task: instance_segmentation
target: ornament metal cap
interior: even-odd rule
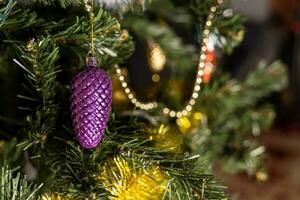
[[[86,58],[86,66],[92,66],[96,67],[99,63],[99,61],[96,57],[90,56]]]

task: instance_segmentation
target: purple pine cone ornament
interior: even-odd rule
[[[75,130],[76,138],[78,140],[82,147],[89,149],[94,148],[99,144],[102,139],[104,135],[105,130],[109,117],[112,99],[112,82],[108,75],[102,70],[96,67],[97,63],[96,58],[92,57],[88,57],[86,68],[82,71],[77,74],[73,79],[71,86],[71,115],[73,123],[73,126]]]

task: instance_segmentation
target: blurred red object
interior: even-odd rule
[[[206,53],[205,66],[203,70],[203,73],[202,78],[204,83],[208,83],[211,80],[213,72],[214,72],[217,59],[216,60],[216,55],[215,51],[211,51],[207,50]]]

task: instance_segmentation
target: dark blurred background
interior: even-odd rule
[[[228,71],[234,76],[242,78],[248,73],[262,60],[270,63],[275,60],[280,59],[285,63],[288,70],[289,78],[289,85],[286,89],[279,93],[271,95],[267,100],[271,100],[275,105],[277,116],[273,129],[267,134],[259,139],[267,148],[266,165],[268,169],[268,175],[264,177],[263,183],[258,183],[253,180],[243,173],[233,176],[221,175],[229,186],[232,193],[238,193],[239,199],[247,199],[280,200],[284,199],[291,200],[295,200],[300,199],[300,179],[299,175],[300,151],[300,139],[299,135],[300,131],[300,48],[300,2],[296,0],[250,0],[248,1],[235,1],[235,5],[234,9],[243,13],[248,16],[246,24],[246,34],[241,46],[235,49],[234,53],[226,59],[225,66]]]
[[[290,125],[296,126],[300,118],[300,75],[300,42],[299,38],[300,28],[300,3],[296,0],[252,0],[250,1],[236,1],[234,9],[247,15],[248,19],[246,25],[246,31],[245,38],[241,46],[238,47],[231,56],[227,59],[226,66],[231,73],[235,76],[243,77],[257,65],[259,61],[264,60],[269,63],[277,59],[281,60],[285,63],[289,73],[289,87],[279,94],[274,94],[271,98],[276,105],[277,113],[277,120],[275,125],[281,126],[289,124]]]

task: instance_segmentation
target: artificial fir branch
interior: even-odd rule
[[[26,76],[32,88],[35,92],[33,97],[23,98],[27,95],[22,95],[23,99],[29,99],[33,98],[38,100],[38,104],[33,115],[29,115],[26,120],[28,125],[27,126],[26,131],[29,137],[20,144],[26,149],[33,145],[39,145],[43,148],[49,134],[50,134],[55,130],[56,117],[58,106],[54,101],[58,84],[56,77],[60,71],[57,67],[55,63],[58,58],[58,49],[52,41],[50,37],[45,38],[39,39],[36,41],[33,39],[26,45],[19,46],[18,50],[19,50],[24,60],[30,67],[26,67],[21,64],[17,62],[27,73]]]
[[[34,35],[22,38],[22,40],[27,41],[30,37],[33,38],[37,35],[43,35],[45,36],[50,35],[51,39],[58,45],[74,55],[77,55],[72,59],[77,63],[77,59],[83,61],[86,54],[84,52],[88,47],[87,43],[90,41],[89,33],[90,31],[90,27],[88,15],[83,13],[83,17],[78,17],[76,12],[74,15],[70,10],[70,14],[74,16],[64,20],[61,15],[55,15],[50,17],[43,13],[37,13],[34,9],[28,10],[20,9],[27,6],[20,6],[18,3],[14,8],[10,17],[6,20],[1,29],[4,35],[10,36],[6,38],[10,40],[16,37],[20,38],[20,31],[35,31]],[[133,50],[133,44],[130,36],[124,37],[121,35],[120,26],[117,20],[111,16],[107,12],[100,8],[98,12],[95,14],[94,23],[94,29],[96,53],[102,57],[101,61],[104,66],[110,66],[117,63],[124,62],[131,54]],[[44,19],[49,17],[49,21]]]
[[[59,194],[76,199],[104,199],[111,198],[112,194],[105,182],[98,177],[102,175],[104,163],[110,163],[111,158],[120,158],[128,163],[129,176],[138,175],[146,171],[148,166],[158,168],[167,180],[167,188],[163,198],[188,199],[221,199],[225,198],[221,184],[217,182],[210,173],[210,165],[214,158],[230,157],[234,168],[253,158],[246,157],[259,146],[253,145],[243,146],[244,136],[251,132],[254,124],[258,125],[261,129],[268,126],[272,118],[270,108],[257,106],[257,101],[272,91],[280,89],[285,83],[284,78],[279,78],[284,72],[281,67],[260,68],[244,81],[231,81],[220,78],[203,90],[200,110],[208,116],[210,126],[201,128],[196,136],[191,148],[194,152],[184,146],[184,151],[180,153],[157,147],[156,141],[151,138],[147,129],[152,128],[145,120],[139,119],[135,116],[121,117],[113,113],[103,141],[96,149],[86,150],[80,147],[74,139],[73,132],[69,117],[68,87],[65,85],[69,76],[68,72],[73,72],[78,65],[78,59],[82,63],[86,55],[89,38],[90,26],[88,17],[81,7],[76,7],[83,1],[57,0],[38,0],[22,4],[18,2],[14,7],[11,14],[5,21],[0,30],[2,40],[8,40],[16,44],[19,55],[17,62],[26,72],[30,94],[22,93],[19,97],[32,103],[28,108],[31,112],[26,119],[24,126],[23,135],[18,135],[19,148],[15,149],[16,154],[20,147],[26,149],[34,162],[34,166],[39,170],[37,182],[45,182],[45,190],[55,194]],[[133,50],[133,43],[128,32],[120,30],[120,26],[116,19],[100,8],[94,19],[96,50],[107,69],[112,69],[113,64],[123,63],[131,54]],[[242,18],[234,17],[223,18],[223,8],[219,7],[213,27],[219,37],[229,38],[227,45],[234,47],[239,40],[233,37],[241,28],[240,23]],[[176,4],[185,9],[184,13],[192,12],[192,18],[200,25],[204,23],[209,9],[213,2],[196,0]],[[171,37],[164,37],[150,31],[149,35],[154,34],[157,40],[162,39],[165,44],[181,42],[170,29],[162,29]],[[140,32],[149,25],[149,21],[138,20],[144,22],[133,28]],[[175,58],[182,55],[175,51],[169,51],[170,57]],[[65,76],[59,77],[58,62],[63,68],[63,72]],[[37,38],[27,45],[23,45],[29,38]],[[202,136],[209,136],[203,143]],[[161,1],[157,0],[155,4],[161,6]],[[105,164],[109,169],[113,164]],[[151,25],[153,29],[161,26]],[[67,9],[58,10],[67,5]],[[14,191],[22,191],[20,187]],[[17,56],[10,51],[11,56]],[[5,180],[5,174],[0,177]],[[43,12],[46,5],[47,12]],[[222,150],[227,153],[221,155]],[[236,125],[231,124],[236,121]],[[4,194],[9,198],[9,194]]]
[[[218,123],[217,120],[221,120],[219,115],[217,114],[219,109],[224,109],[224,115],[222,115],[223,120],[237,110],[244,108],[253,108],[260,99],[269,95],[270,93],[279,91],[286,86],[287,82],[287,73],[283,63],[278,61],[270,65],[265,64],[267,63],[262,63],[242,81],[236,80],[229,80],[228,77],[218,81],[213,82],[209,87],[206,87],[200,95],[201,107],[205,108],[207,113],[212,120],[210,121],[214,123]]]
[[[83,4],[84,3],[83,0],[38,0],[24,1],[18,0],[21,2],[19,3],[27,6],[38,5],[40,5],[38,4],[45,6],[45,7],[50,6],[60,7],[65,8],[72,6],[79,6]]]
[[[162,151],[160,148],[155,148],[153,143],[150,139],[149,133],[145,132],[145,124],[141,122],[136,121],[136,119],[113,117],[110,121],[109,128],[101,145],[92,151],[83,149],[75,144],[73,140],[64,139],[60,139],[62,145],[66,142],[65,150],[63,154],[55,149],[50,150],[48,155],[53,158],[46,158],[52,161],[51,168],[61,170],[57,170],[51,186],[53,190],[65,195],[73,196],[79,199],[84,196],[89,197],[95,196],[101,199],[108,195],[106,191],[107,187],[103,187],[103,182],[99,181],[96,177],[101,176],[99,166],[106,160],[117,155],[121,156],[130,162],[135,163],[136,167],[130,168],[131,170],[143,168],[146,163],[153,165],[160,166],[163,172],[168,176],[168,180],[172,180],[169,187],[176,187],[177,191],[169,190],[167,196],[173,196],[177,193],[184,196],[187,191],[194,191],[189,195],[193,195],[197,193],[201,194],[203,187],[210,188],[202,194],[206,197],[216,195],[220,197],[224,195],[220,189],[220,185],[216,182],[211,175],[207,175],[207,166],[203,165],[199,165],[201,157],[197,156],[189,156],[177,155],[167,150]],[[183,199],[189,199],[186,195]],[[66,162],[61,162],[62,159]],[[204,184],[204,178],[206,181]]]
[[[1,31],[24,30],[25,28],[29,28],[29,27],[38,25],[45,20],[39,19],[38,18],[37,13],[28,9],[21,9],[16,6],[16,4],[14,4],[14,6],[12,9],[12,11],[7,19],[6,19],[1,28]]]
[[[11,169],[7,166],[5,165],[1,167],[0,179],[1,183],[0,188],[0,199],[3,200],[32,200],[37,199],[38,190],[43,186],[43,184],[37,185],[39,186],[27,182],[26,177],[19,172],[19,168]]]
[[[287,73],[282,62],[275,62],[270,65],[262,63],[243,80],[233,80],[229,81],[227,77],[222,81],[211,83],[210,88],[206,88],[201,95],[200,100],[199,108],[207,115],[209,124],[209,130],[200,129],[198,135],[192,135],[191,147],[197,152],[200,153],[208,152],[213,157],[224,158],[223,165],[231,171],[240,170],[255,170],[259,165],[259,155],[253,156],[250,153],[261,146],[250,140],[250,137],[257,136],[271,125],[275,116],[272,107],[267,105],[261,105],[258,101],[262,98],[267,97],[270,93],[279,91],[287,85]],[[222,109],[222,115],[219,115],[219,109]],[[229,161],[227,166],[225,159]],[[236,165],[232,165],[234,160]]]
[[[13,6],[13,0],[9,0],[5,8],[1,9],[0,10],[0,27],[2,26],[6,19],[9,15]]]

